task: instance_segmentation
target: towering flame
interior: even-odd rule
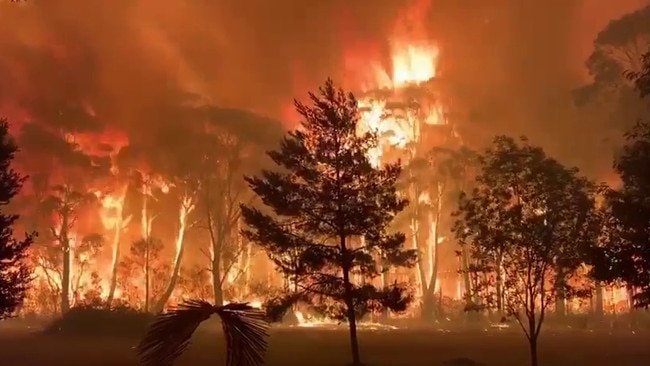
[[[359,100],[361,119],[358,128],[359,134],[371,131],[377,132],[380,137],[379,146],[368,153],[373,165],[379,166],[388,149],[408,150],[415,143],[420,141],[422,124],[435,125],[446,124],[445,111],[435,92],[430,90],[428,84],[438,76],[438,64],[440,51],[436,43],[429,39],[424,27],[424,17],[430,6],[430,0],[418,1],[399,16],[394,27],[393,34],[389,37],[391,69],[390,73],[384,68],[378,67],[381,63],[376,60],[368,63],[372,66],[366,69],[373,73],[374,82],[369,89],[365,82]]]

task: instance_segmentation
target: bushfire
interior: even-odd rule
[[[99,302],[113,304],[122,303],[149,311],[157,311],[187,298],[217,298],[222,302],[248,301],[259,306],[269,290],[284,283],[273,271],[271,262],[240,236],[238,215],[234,213],[232,223],[210,233],[221,238],[207,238],[201,221],[194,217],[203,213],[195,187],[167,179],[146,166],[135,164],[125,171],[116,161],[119,152],[129,147],[128,137],[119,130],[68,133],[64,138],[82,152],[110,164],[109,177],[88,179],[89,183],[74,187],[65,184],[64,169],[52,181],[56,182],[56,208],[47,225],[51,232],[38,239],[49,243],[36,246],[32,257],[36,279],[22,312],[54,313],[78,304]],[[460,139],[449,116],[449,97],[440,91],[441,73],[439,62],[445,51],[423,30],[422,9],[409,9],[397,18],[393,31],[386,39],[390,53],[387,68],[384,61],[356,54],[351,57],[365,60],[364,69],[372,73],[368,81],[355,85],[361,117],[357,132],[376,131],[380,137],[379,146],[369,152],[368,157],[376,167],[398,158],[405,164],[405,174],[416,174],[412,166],[417,159],[424,159],[435,175],[435,160],[430,153],[432,148],[459,145]],[[443,180],[432,178],[422,186],[411,184],[401,193],[411,201],[415,211],[407,220],[406,229],[410,246],[421,253],[416,269],[402,273],[387,273],[381,280],[387,283],[388,277],[404,279],[413,284],[417,299],[413,312],[437,302],[462,302],[469,281],[459,273],[464,264],[457,259],[456,248],[444,238],[448,230],[441,221],[447,192]],[[327,319],[317,320],[296,309],[295,314],[301,327],[333,324]],[[606,302],[615,307],[626,294],[613,290]],[[214,243],[218,240],[232,242],[227,251],[216,253]],[[162,205],[173,218],[161,223]],[[25,164],[24,171],[37,171],[41,166]],[[95,114],[91,105],[83,105],[87,113]],[[380,326],[369,322],[369,328]],[[135,183],[131,176],[139,177]]]

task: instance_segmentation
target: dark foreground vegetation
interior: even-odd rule
[[[503,330],[489,329],[446,331],[428,328],[419,330],[361,331],[360,346],[365,358],[364,363],[371,366],[416,365],[428,366],[445,365],[445,361],[464,358],[469,358],[488,366],[519,366],[527,364],[529,356],[525,340],[518,329]],[[137,338],[118,337],[108,338],[34,335],[16,331],[0,330],[0,359],[8,365],[137,365],[137,360],[133,348],[138,342]],[[643,365],[650,356],[650,350],[647,346],[650,333],[623,331],[595,331],[571,330],[557,331],[550,329],[543,333],[540,342],[540,363],[550,366],[599,365],[636,366]],[[349,363],[349,343],[345,329],[335,330],[296,328],[272,329],[266,365],[299,365],[320,366],[343,365]],[[224,343],[209,333],[217,331],[216,324],[209,324],[197,334],[190,348],[178,361],[176,365],[223,365],[225,356]]]

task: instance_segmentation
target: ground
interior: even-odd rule
[[[488,366],[528,366],[527,345],[522,334],[514,330],[466,330],[453,332],[430,329],[422,330],[404,330],[364,331],[359,335],[363,362],[371,366],[430,366],[443,365],[446,360],[465,357],[471,358]],[[0,364],[15,366],[68,366],[72,365],[117,366],[137,365],[132,348],[137,340],[117,339],[80,339],[37,335],[23,331],[5,329],[0,331]],[[544,332],[540,343],[540,365],[545,366],[576,366],[580,365],[599,366],[639,366],[645,364],[650,357],[650,333],[638,334],[622,331],[616,333],[580,331]],[[266,365],[271,366],[277,365],[342,366],[349,363],[349,345],[347,335],[343,330],[324,330],[304,328],[273,329]],[[223,343],[220,333],[204,334],[197,336],[188,352],[178,361],[177,366],[223,365]]]

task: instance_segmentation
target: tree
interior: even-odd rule
[[[48,110],[39,114],[35,122],[26,123],[21,129],[18,139],[20,146],[25,152],[19,161],[21,168],[30,173],[32,190],[29,200],[32,204],[31,218],[40,230],[50,234],[42,237],[34,246],[42,246],[39,251],[50,257],[45,260],[55,265],[55,272],[60,271],[60,310],[65,313],[69,308],[72,282],[71,263],[73,259],[70,252],[71,236],[76,236],[75,224],[79,214],[79,210],[97,198],[93,193],[96,189],[95,184],[102,178],[106,177],[111,167],[110,157],[97,155],[84,151],[82,134],[97,133],[97,123],[78,111],[65,109],[66,115]]]
[[[569,281],[582,262],[581,254],[594,245],[598,237],[600,224],[595,207],[595,186],[577,175],[577,169],[567,168],[545,154],[541,148],[530,145],[524,137],[518,142],[509,137],[499,136],[479,159],[480,172],[476,178],[476,189],[461,195],[454,232],[461,245],[468,246],[473,262],[472,269],[483,278],[480,288],[483,308],[502,300],[506,314],[514,317],[526,335],[530,347],[531,365],[537,366],[537,342],[548,306],[565,296],[577,295],[579,289]],[[503,287],[497,291],[496,281]],[[562,276],[557,276],[560,268]]]
[[[236,240],[240,234],[238,228],[241,216],[239,206],[241,202],[251,202],[251,194],[242,178],[242,174],[261,168],[260,159],[250,159],[262,147],[268,145],[271,138],[274,144],[281,135],[278,131],[279,122],[264,119],[253,114],[238,110],[209,107],[205,110],[209,120],[193,142],[194,146],[200,145],[198,151],[196,173],[200,188],[198,196],[198,211],[204,214],[203,226],[209,234],[210,244],[209,258],[210,262],[209,269],[212,275],[213,292],[215,304],[224,304],[224,285],[230,272],[236,265],[244,252],[243,246],[238,244],[241,240]]]
[[[642,64],[640,70],[628,70],[626,75],[629,79],[633,81],[636,88],[639,92],[642,97],[647,97],[650,93],[650,45],[647,52],[641,56]]]
[[[632,91],[632,84],[623,77],[625,72],[639,72],[643,69],[642,56],[650,45],[650,4],[642,8],[611,21],[597,36],[594,42],[594,50],[587,60],[586,65],[589,72],[593,79],[592,83],[579,90],[577,96],[579,102],[596,100],[603,101],[607,98],[617,97],[622,90]]]
[[[156,271],[154,267],[159,261],[160,253],[163,249],[163,245],[161,241],[150,236],[149,237],[140,239],[132,243],[130,247],[130,255],[123,259],[122,264],[124,268],[129,269],[125,276],[128,279],[132,279],[132,276],[137,276],[142,274],[144,278],[144,289],[142,289],[143,305],[143,310],[149,313],[149,306],[152,295],[152,284],[154,277],[152,276]]]
[[[268,303],[270,312],[276,315],[287,310],[298,300],[307,302],[327,312],[331,317],[346,319],[349,323],[353,364],[360,365],[360,359],[356,328],[357,318],[368,312],[387,308],[397,311],[404,310],[411,299],[406,293],[404,287],[398,284],[383,288],[374,287],[371,282],[385,270],[375,259],[380,253],[385,266],[413,266],[417,252],[404,249],[405,236],[401,233],[388,233],[387,228],[396,214],[404,209],[408,202],[398,196],[395,185],[401,171],[400,163],[388,164],[378,169],[373,168],[367,154],[378,142],[376,133],[372,132],[357,136],[359,113],[355,97],[336,88],[330,79],[319,90],[318,94],[310,93],[311,106],[295,101],[296,110],[304,119],[300,127],[283,139],[279,149],[267,154],[278,167],[277,171],[264,170],[259,177],[245,177],[251,188],[273,214],[251,206],[241,205],[242,215],[248,228],[244,232],[245,236],[263,248],[277,267],[298,288]],[[361,281],[354,281],[353,276],[361,277]]]
[[[596,280],[610,282],[621,280],[634,289],[633,302],[636,307],[648,307],[650,303],[650,244],[650,235],[648,231],[648,222],[650,222],[650,204],[646,201],[650,190],[650,177],[647,172],[647,167],[650,162],[650,121],[641,121],[625,134],[626,143],[613,165],[614,169],[620,176],[622,183],[621,189],[609,189],[605,195],[605,205],[606,221],[603,238],[604,245],[597,249],[593,274]],[[650,91],[650,51],[643,56],[643,66],[641,71],[627,73],[642,97],[646,97]]]
[[[6,213],[6,207],[19,192],[26,179],[11,168],[12,162],[18,149],[9,133],[9,125],[7,120],[0,118],[0,321],[12,315],[16,309],[22,302],[31,279],[31,272],[24,260],[28,250],[36,233],[28,234],[22,241],[15,238],[13,228],[19,216]]]
[[[609,159],[612,153],[619,145],[621,135],[632,126],[630,122],[637,120],[650,110],[641,101],[634,89],[634,83],[629,76],[641,73],[643,68],[640,57],[647,51],[650,44],[650,6],[646,6],[612,21],[595,38],[593,51],[584,64],[593,80],[574,92],[575,102],[589,122],[588,126],[580,126],[580,133],[586,137],[596,139],[592,145],[598,148],[586,154],[583,166],[589,166],[604,159]],[[600,164],[592,168],[597,174],[608,174]],[[609,144],[609,149],[603,149],[603,142]],[[602,159],[594,158],[601,155]]]
[[[49,229],[59,255],[57,256],[61,264],[60,293],[60,309],[62,314],[65,314],[70,308],[72,284],[72,254],[74,237],[72,233],[78,218],[78,213],[81,208],[96,198],[91,194],[86,194],[79,191],[75,190],[68,185],[57,185],[52,188],[52,194],[47,197],[43,203],[45,211],[54,215],[55,219]]]
[[[633,303],[637,307],[648,307],[650,303],[650,235],[648,231],[648,222],[650,222],[650,204],[647,199],[650,189],[650,177],[647,172],[647,167],[650,162],[650,122],[640,122],[626,134],[627,143],[622,152],[615,160],[614,167],[622,181],[622,186],[619,190],[611,189],[606,193],[606,202],[608,217],[606,228],[605,243],[599,250],[594,273],[597,280],[612,282],[616,280],[621,280],[634,289]]]

